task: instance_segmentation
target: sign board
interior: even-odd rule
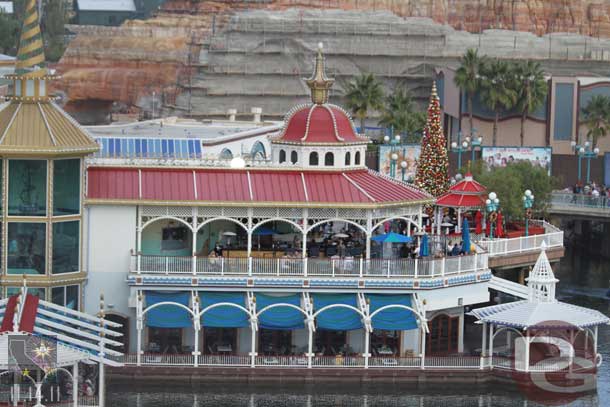
[[[488,169],[499,167],[504,167],[512,163],[523,161],[528,161],[534,166],[545,168],[551,175],[551,170],[552,148],[548,147],[482,147],[482,158],[486,164]]]
[[[392,163],[391,156],[394,151],[398,155],[398,159],[396,161],[396,169],[394,178],[401,181],[403,174],[401,164],[404,160],[407,164],[405,171],[405,179],[406,181],[414,179],[416,174],[417,164],[421,151],[421,146],[418,144],[408,144],[392,146],[384,144],[379,146],[379,172],[389,177],[391,173],[391,165]]]

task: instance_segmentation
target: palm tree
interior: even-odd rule
[[[381,82],[372,74],[365,73],[351,80],[346,86],[345,96],[347,108],[351,110],[355,117],[360,120],[360,125],[361,133],[364,134],[364,128],[365,120],[370,110],[381,110],[383,106],[384,93]]]
[[[524,138],[525,134],[524,129],[527,116],[540,108],[545,101],[547,93],[547,84],[540,63],[531,61],[524,61],[517,64],[515,68],[516,100],[516,108],[520,111],[521,115],[520,142],[522,147],[524,144]]]
[[[493,129],[493,146],[497,145],[497,130],[500,113],[511,109],[515,106],[517,95],[515,90],[514,79],[515,78],[510,65],[505,61],[497,59],[483,65],[481,79],[482,79],[480,96],[483,103],[491,110],[495,113]]]
[[[455,73],[454,82],[457,87],[466,94],[469,114],[469,125],[472,133],[473,125],[473,99],[475,94],[480,90],[481,82],[480,80],[481,68],[485,62],[485,58],[478,55],[478,51],[475,49],[468,49],[462,57],[460,61],[460,66]]]
[[[591,139],[593,144],[593,148],[597,147],[597,142],[600,137],[605,137],[610,129],[610,99],[608,96],[600,95],[594,95],[582,110],[583,118],[583,123],[588,127],[587,138]]]
[[[398,134],[407,134],[408,140],[413,142],[417,141],[416,133],[421,133],[425,124],[425,113],[416,110],[416,105],[413,100],[411,94],[407,88],[403,86],[399,86],[389,95],[385,99],[385,103],[382,111],[382,115],[379,124],[386,127],[391,127]]]

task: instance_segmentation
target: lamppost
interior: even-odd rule
[[[588,184],[590,181],[590,159],[598,156],[600,151],[599,148],[592,148],[591,142],[587,141],[582,146],[577,144],[574,140],[571,143],[572,150],[577,154],[578,158],[578,180],[581,181],[582,179],[582,165],[581,163],[583,158],[587,158],[587,168],[586,183]]]
[[[497,210],[499,209],[500,201],[497,197],[497,195],[494,191],[488,194],[488,198],[486,201],[486,209],[488,213],[488,220],[490,223],[490,239],[493,239],[494,230],[495,228],[495,224],[497,217]]]
[[[391,149],[390,162],[390,176],[395,179],[396,173],[396,166],[398,158],[398,154],[396,153],[398,144],[399,144],[401,138],[399,134],[393,137],[386,135],[384,138],[384,142],[390,145]]]
[[[457,142],[455,141],[451,143],[451,150],[458,153],[458,169],[462,168],[462,153],[467,151],[471,151],[471,161],[474,162],[475,160],[475,151],[476,147],[480,147],[482,143],[482,136],[474,137],[476,133],[476,129],[473,129],[471,133],[473,137],[467,136],[462,143],[461,141],[462,133],[458,132],[457,138]]]
[[[525,213],[525,236],[527,237],[529,234],[529,221],[532,216],[532,209],[534,202],[534,196],[531,191],[531,190],[527,189],[524,193],[523,199],[522,197]]]
[[[401,165],[402,177],[402,182],[406,182],[405,177],[407,165],[408,165],[406,161],[403,160],[400,165]]]

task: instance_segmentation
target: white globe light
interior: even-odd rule
[[[396,160],[398,159],[398,155],[395,153],[394,152],[391,156],[391,159],[395,161]]]
[[[395,139],[397,142],[400,141],[401,137],[400,135],[396,135],[395,138]]]
[[[497,197],[495,200],[494,198],[494,203],[497,205],[499,205],[500,201]]]
[[[525,192],[525,196],[530,197],[532,194],[531,190],[527,189]]]
[[[482,138],[480,135],[477,139],[478,143],[481,144],[483,139]]]
[[[574,148],[576,145],[576,141],[572,140],[571,143],[570,142],[572,148]]]
[[[491,200],[489,199],[488,199],[484,202],[486,202],[486,205],[490,205],[491,204]]]
[[[319,42],[318,44],[318,48],[319,50],[323,50],[324,47],[322,42]]]
[[[388,141],[389,143],[390,137],[386,135],[387,136],[384,136],[383,140],[385,140],[383,141],[387,143]]]
[[[455,149],[457,148],[457,142],[452,142],[451,145],[452,148]]]
[[[468,142],[466,141],[465,141],[462,143],[462,147],[465,148],[469,147],[468,146]]]
[[[526,196],[523,196],[522,199],[524,202],[528,199],[527,198]]]
[[[468,144],[471,140],[471,139],[468,135],[465,139],[465,140]]]
[[[596,147],[594,150],[594,154],[598,155],[600,151],[600,149]]]
[[[244,159],[240,157],[236,157],[231,160],[230,165],[231,168],[245,168],[246,164]]]
[[[582,155],[583,154],[585,153],[585,149],[584,147],[580,147],[579,151]]]
[[[402,161],[401,163],[401,167],[404,169],[406,169],[408,164],[407,163],[406,161]]]
[[[533,194],[530,196],[530,197],[533,202],[534,199],[535,198]]]
[[[497,198],[497,194],[495,192],[491,192],[489,195],[489,199],[494,200]]]
[[[585,142],[585,147],[589,147],[590,146],[590,142],[588,141]]]

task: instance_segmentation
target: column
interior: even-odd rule
[[[421,369],[425,369],[425,363],[426,343],[426,333],[424,325],[425,321],[421,326],[421,349],[420,353],[421,361]]]
[[[371,234],[372,233],[368,232],[366,234],[366,260],[370,260],[371,256]]]
[[[249,257],[251,256],[252,248],[252,231],[250,230],[248,230],[247,235],[247,257]]]
[[[457,222],[456,232],[459,233],[461,232],[462,221],[461,220],[461,208],[458,208],[457,211],[457,218],[458,224]]]
[[[526,335],[525,340],[526,341],[525,356],[524,364],[525,368],[524,370],[529,373],[530,351],[530,344],[529,331],[526,331]]]
[[[488,353],[489,362],[489,366],[492,367],[493,359],[493,340],[494,342],[493,333],[493,324],[489,323],[489,336],[488,340],[489,344]]]
[[[254,324],[251,324],[251,350],[250,354],[251,358],[251,368],[255,367],[256,358],[257,354],[256,349],[256,332]]]
[[[481,354],[480,359],[481,357],[480,364],[480,369],[483,369],[485,365],[485,359],[487,344],[487,323],[483,322],[482,327],[482,341]]]
[[[458,352],[463,354],[464,350],[464,310],[463,307],[459,316],[458,327]]]
[[[365,326],[365,341],[363,357],[364,357],[364,365],[365,369],[368,369],[369,365],[369,359],[371,355],[370,352],[370,332]]]
[[[197,209],[193,207],[192,220],[192,226],[191,224],[192,230],[192,271],[193,275],[196,275],[196,264],[197,244],[197,233],[198,235],[197,226],[197,212],[196,214]]]
[[[313,327],[311,323],[308,323],[308,351],[307,355],[308,361],[308,368],[312,368],[313,350]]]
[[[79,374],[78,367],[78,362],[77,362],[73,364],[72,375],[72,385],[73,407],[78,407],[78,396],[79,392],[78,381]]]
[[[194,367],[198,367],[199,363],[199,357],[200,353],[199,348],[199,338],[200,326],[195,326],[194,331],[194,349],[193,353],[194,359]],[[198,325],[200,324],[195,324]]]

